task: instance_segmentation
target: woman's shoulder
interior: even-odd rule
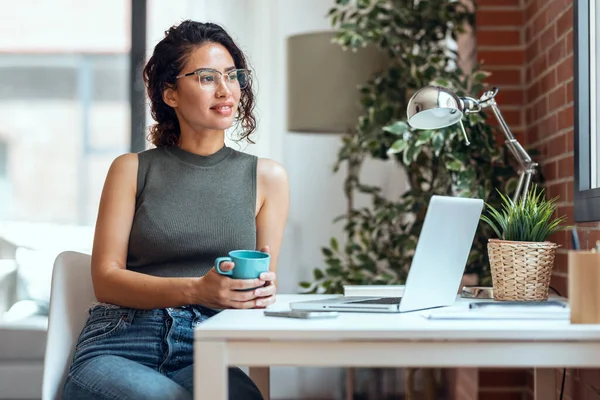
[[[267,158],[257,158],[257,173],[260,179],[266,182],[270,182],[278,184],[282,184],[287,183],[288,179],[287,172],[284,166],[278,162],[274,160]]]
[[[121,172],[134,170],[136,171],[138,167],[138,153],[125,153],[115,158],[111,166],[111,170],[117,170]]]

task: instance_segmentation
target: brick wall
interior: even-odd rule
[[[526,59],[524,88],[526,96],[525,120],[527,131],[525,138],[528,147],[535,148],[541,152],[540,163],[546,181],[545,186],[549,196],[560,196],[559,214],[568,216],[568,224],[575,224],[573,217],[574,135],[573,80],[573,32],[574,12],[572,0],[524,0],[524,13],[525,17],[524,34]],[[564,399],[575,400],[584,399],[588,400],[600,399],[600,370],[567,370]],[[568,297],[567,282],[567,252],[571,247],[569,232],[561,232],[552,239],[562,246],[557,255],[552,281],[552,286]],[[600,233],[600,223],[576,224],[584,247],[587,242],[594,244]],[[562,370],[557,370],[557,390],[561,390]]]
[[[499,87],[498,104],[517,139],[529,149],[535,149],[540,153],[533,158],[540,163],[548,196],[552,197],[559,196],[559,214],[568,216],[567,224],[573,224],[574,128],[573,87],[573,0],[477,0],[477,58],[492,75],[488,81],[490,85]],[[478,387],[478,400],[507,399],[532,399],[532,370],[500,370],[480,369],[476,374],[470,369],[456,372],[452,375],[462,379],[454,379],[453,394],[468,392],[471,399],[473,387]],[[600,370],[567,370],[564,399],[574,400],[585,399],[600,399]],[[567,252],[571,247],[568,232],[560,232],[551,239],[562,246],[558,251],[551,286],[567,296]],[[600,223],[577,224],[583,246],[600,238]],[[557,370],[557,392],[560,388],[563,370]]]

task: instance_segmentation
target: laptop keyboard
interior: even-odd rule
[[[385,298],[371,299],[367,300],[355,301],[350,302],[350,303],[357,304],[396,304],[400,303],[401,297],[387,297]]]

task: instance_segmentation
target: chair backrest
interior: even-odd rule
[[[91,276],[91,255],[68,251],[58,255],[55,261],[52,278],[47,340],[45,353],[42,390],[42,400],[58,400],[62,399],[63,386],[71,364],[78,336],[88,317],[88,309],[95,299]]]

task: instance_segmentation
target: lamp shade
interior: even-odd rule
[[[451,91],[445,88],[436,86],[427,86],[415,92],[409,101],[407,109],[407,113],[408,123],[413,127],[419,129],[438,129],[452,125],[460,121],[463,116],[463,105],[462,100]]]
[[[385,69],[389,59],[385,53],[373,46],[364,47],[355,52],[349,49],[344,51],[340,45],[332,42],[335,32],[328,31],[302,34],[289,37],[287,41],[287,90],[288,94],[287,129],[294,132],[329,133],[346,133],[356,125],[358,118],[363,112],[360,102],[360,96],[357,85],[366,83],[373,73]]]

